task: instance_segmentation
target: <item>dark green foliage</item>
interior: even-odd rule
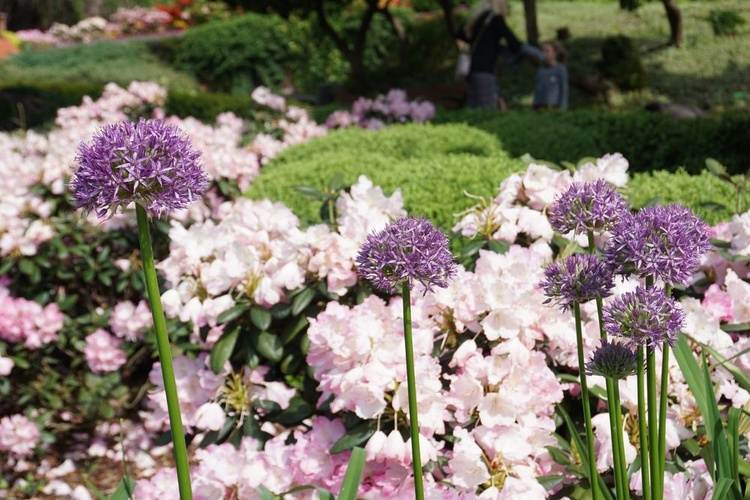
[[[93,100],[102,95],[103,86],[95,84],[75,83],[64,83],[60,84],[39,82],[31,84],[9,84],[0,86],[0,130],[12,130],[18,128],[35,128],[54,120],[58,108],[80,105],[84,96],[89,95]]]
[[[640,7],[644,0],[620,0],[620,8],[624,10],[631,11],[635,11]]]
[[[434,123],[463,122],[495,135],[511,157],[519,157],[527,153],[536,158],[555,162],[572,161],[589,156],[601,156],[607,153],[620,152],[630,161],[630,172],[642,172],[660,169],[674,171],[683,166],[690,174],[697,174],[703,170],[706,157],[714,158],[728,167],[730,174],[744,173],[750,165],[750,151],[745,145],[746,138],[750,136],[750,117],[746,114],[726,114],[720,119],[676,119],[666,115],[643,112],[623,113],[611,113],[581,110],[572,110],[564,113],[524,112],[499,114],[471,111],[442,113],[435,116]]]
[[[744,25],[746,22],[740,13],[732,10],[713,10],[709,12],[708,20],[715,36],[720,36],[737,35],[737,27]]]
[[[376,185],[383,187],[385,194],[391,194],[396,188],[401,188],[406,209],[412,214],[427,217],[445,230],[450,230],[456,221],[455,214],[474,205],[476,201],[465,196],[463,191],[490,198],[495,196],[500,182],[512,172],[522,170],[523,163],[513,160],[501,151],[497,142],[492,136],[464,125],[447,125],[439,126],[410,124],[393,126],[379,132],[356,129],[337,131],[304,145],[292,148],[267,164],[248,192],[248,196],[255,199],[267,198],[284,202],[305,222],[320,222],[319,207],[300,195],[293,186],[304,185],[322,189],[339,173],[343,175],[343,185],[355,184],[360,175],[365,175]]]
[[[274,88],[284,79],[284,67],[292,57],[288,47],[290,39],[290,24],[279,17],[270,15],[260,15],[251,13],[224,21],[215,21],[189,30],[184,36],[177,50],[176,64],[178,68],[192,73],[202,82],[208,84],[213,90],[245,92],[262,85]]]
[[[648,84],[648,77],[637,48],[630,38],[622,35],[605,37],[601,50],[602,59],[598,66],[602,76],[610,80],[622,90],[635,90],[645,88]]]

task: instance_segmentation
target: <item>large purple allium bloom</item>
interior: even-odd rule
[[[634,274],[642,278],[649,276],[663,280],[665,284],[671,285],[688,283],[700,261],[701,256],[711,249],[708,226],[688,208],[678,204],[671,204],[665,207],[660,205],[645,208],[634,214],[626,214],[612,230],[611,237],[604,252],[606,259],[617,273],[624,275]]]
[[[91,144],[82,143],[79,147],[76,159],[77,166],[69,186],[73,194],[73,200],[77,208],[83,208],[86,212],[93,211],[100,217],[114,214],[120,208],[124,208],[132,202],[138,203],[158,217],[171,211],[185,208],[191,202],[202,197],[207,187],[208,180],[199,161],[202,152],[193,150],[189,139],[175,127],[166,125],[160,120],[141,120],[137,123],[123,122],[106,125],[95,134]]]
[[[381,231],[369,234],[356,259],[356,264],[359,275],[369,280],[379,290],[389,293],[395,293],[397,287],[407,282],[410,290],[416,281],[425,285],[425,293],[432,290],[434,286],[448,287],[447,279],[456,274],[456,264],[453,256],[448,247],[449,241],[445,234],[433,226],[429,220],[409,217],[393,221]]]
[[[560,306],[564,311],[572,308],[575,303],[584,303],[594,299],[608,297],[614,285],[612,270],[594,254],[573,254],[558,262],[550,264],[545,270],[545,277],[539,284],[549,298],[544,303],[554,302]]]
[[[601,344],[594,352],[586,365],[586,375],[598,375],[618,380],[623,379],[635,373],[637,366],[637,357],[635,351],[627,345],[617,342],[610,342],[604,338]]]
[[[605,231],[610,230],[623,214],[628,213],[628,205],[624,198],[606,181],[600,179],[593,182],[578,182],[574,183],[552,203],[547,212],[550,224],[557,231],[563,234],[573,231],[577,234],[586,234],[590,231]]]
[[[635,291],[626,293],[614,300],[603,309],[603,319],[605,331],[610,335],[625,338],[631,347],[644,346],[661,348],[665,342],[673,347],[684,320],[684,313],[675,300],[667,296],[664,290],[658,287],[647,288],[639,284]]]

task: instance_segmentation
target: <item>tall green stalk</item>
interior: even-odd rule
[[[658,441],[658,407],[656,393],[656,368],[655,353],[653,348],[647,346],[646,350],[647,392],[648,397],[647,408],[649,449],[650,461],[650,470],[652,494],[652,500],[658,500],[662,497],[660,474],[660,465]]]
[[[619,438],[616,452],[615,463],[619,463],[620,468],[615,474],[621,477],[620,484],[623,492],[618,492],[618,500],[626,499],[630,499],[630,492],[627,474],[627,463],[624,448],[623,424],[619,390],[619,380],[612,380],[613,384],[613,394],[614,406],[609,410],[615,414],[615,426],[612,430]]]
[[[612,432],[612,441],[615,483],[616,487],[617,498],[621,500],[629,497],[629,488],[627,476],[627,470],[624,451],[624,444],[622,436],[622,425],[618,381],[607,377],[606,379],[607,401],[609,412],[610,428]],[[601,339],[606,341],[607,335],[604,327],[603,318],[603,302],[601,298],[597,296],[596,301],[598,321]],[[588,249],[589,253],[594,254],[596,250],[593,230],[587,232],[588,242]],[[620,431],[616,432],[619,427]]]
[[[666,424],[668,396],[669,368],[670,346],[664,343],[662,350],[661,390],[660,390],[659,413],[658,446],[660,471],[659,476],[663,487],[663,478],[665,470],[666,444]],[[672,287],[669,285],[665,285],[665,294],[670,298],[672,294]]]
[[[420,448],[417,399],[416,394],[416,379],[415,375],[411,318],[410,291],[408,282],[403,282],[402,287],[404,334],[407,377],[410,429],[414,482],[415,496],[416,500],[423,500],[424,498]]]
[[[165,318],[162,306],[154,262],[153,251],[146,210],[140,204],[136,203],[136,209],[139,240],[148,298],[152,314],[157,345],[167,402],[174,456],[177,471],[179,492],[181,500],[191,500],[192,496],[186,443],[183,429],[171,354],[170,342],[168,337]]]
[[[649,453],[648,438],[646,422],[645,380],[644,357],[644,348],[640,345],[637,349],[637,371],[636,369],[637,385],[638,413],[639,438],[641,462],[642,488],[642,495],[644,500],[651,500],[651,488],[649,460]]]
[[[596,458],[592,425],[591,420],[591,414],[589,394],[585,370],[585,362],[583,350],[583,342],[580,306],[579,302],[574,302],[574,310],[576,329],[581,394],[585,423],[585,428],[587,439],[587,447],[589,471],[589,477],[593,499],[598,500],[602,497],[599,490],[598,475],[596,468]]]

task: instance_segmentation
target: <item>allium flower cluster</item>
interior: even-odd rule
[[[625,214],[613,228],[609,242],[605,252],[605,257],[616,273],[624,275],[634,274],[642,278],[649,276],[663,280],[665,284],[671,285],[688,283],[699,263],[702,255],[711,249],[708,226],[688,208],[677,204],[671,204],[665,207],[660,205],[645,208],[634,214]]]
[[[396,220],[381,231],[371,234],[361,249],[356,261],[358,274],[372,282],[375,287],[386,293],[395,293],[398,286],[407,283],[411,290],[417,281],[425,287],[425,293],[431,291],[434,286],[445,288],[448,284],[447,280],[456,273],[456,264],[453,256],[448,247],[449,243],[448,237],[425,219],[409,217]]]
[[[115,371],[127,362],[127,356],[124,350],[119,347],[120,340],[102,329],[98,329],[94,332],[86,337],[86,345],[83,350],[85,359],[91,370],[95,373],[106,373]]]
[[[586,234],[590,231],[594,232],[609,231],[621,215],[627,212],[627,202],[610,184],[600,179],[590,183],[583,183],[575,182],[553,202],[548,211],[548,215],[550,223],[554,229],[563,234],[570,232],[578,234]]]
[[[554,302],[561,307],[563,311],[569,310],[577,303],[584,303],[591,300],[604,298],[610,295],[610,290],[614,287],[613,276],[610,268],[594,254],[573,254],[558,262],[549,265],[545,271],[545,278],[540,284],[548,298],[544,303]]]
[[[34,448],[39,444],[41,435],[38,425],[22,414],[16,414],[0,418],[0,452],[4,452],[9,454],[14,457],[26,457],[32,454]]]
[[[133,202],[138,203],[158,217],[171,211],[183,209],[191,202],[202,197],[207,187],[207,178],[199,162],[200,152],[193,150],[190,142],[177,128],[166,125],[159,120],[140,120],[137,124],[122,122],[105,126],[94,137],[91,145],[81,143],[77,157],[77,167],[70,184],[76,206],[88,211],[95,211],[99,217],[103,217],[109,212],[113,214]]]
[[[599,347],[594,352],[586,365],[586,374],[591,375],[598,375],[619,380],[635,374],[637,361],[636,353],[631,348],[624,344],[619,342],[610,342],[604,339]]]
[[[23,342],[28,349],[37,349],[56,340],[59,330],[63,327],[64,317],[55,303],[43,307],[35,302],[20,298],[14,298],[8,295],[0,295],[0,339],[12,343],[18,343]]]
[[[656,287],[647,288],[639,284],[635,291],[626,293],[615,299],[604,307],[603,312],[604,328],[609,335],[624,338],[628,343],[630,347],[644,346],[661,348],[665,343],[673,346],[684,321],[684,313],[675,300],[667,296],[663,289]]]

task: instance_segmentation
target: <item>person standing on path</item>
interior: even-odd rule
[[[500,42],[504,39],[513,55],[521,52],[521,43],[507,25],[506,18],[509,12],[508,0],[484,0],[472,13],[457,35],[458,39],[471,45],[471,65],[467,79],[468,90],[467,103],[469,108],[493,109],[496,105],[499,110],[506,110],[506,104],[496,79],[495,68],[497,58],[501,50]]]

